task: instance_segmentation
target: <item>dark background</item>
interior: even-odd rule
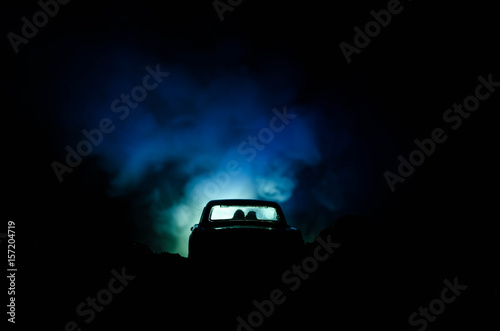
[[[478,76],[493,74],[493,80],[500,80],[498,69],[498,24],[493,4],[452,3],[444,5],[421,1],[403,2],[404,10],[348,64],[338,46],[341,40],[352,44],[354,26],[362,27],[370,18],[369,11],[385,8],[387,1],[322,3],[246,1],[227,14],[221,23],[210,1],[189,2],[111,1],[104,4],[74,1],[61,7],[59,13],[26,45],[16,55],[4,37],[5,84],[3,147],[7,219],[16,221],[18,280],[16,327],[24,326],[62,330],[69,320],[79,321],[83,330],[125,327],[132,324],[141,329],[188,329],[213,325],[223,328],[236,329],[235,316],[249,314],[252,298],[264,298],[274,280],[254,286],[260,291],[238,296],[239,290],[250,287],[234,280],[215,289],[204,279],[208,271],[196,269],[183,258],[170,253],[154,254],[134,242],[134,226],[129,213],[131,202],[124,198],[110,198],[106,193],[109,178],[89,161],[83,163],[69,181],[59,185],[49,164],[62,153],[57,111],[61,100],[52,90],[70,58],[89,44],[107,47],[119,42],[154,51],[156,56],[170,60],[176,52],[204,54],[226,39],[242,42],[247,51],[242,60],[251,70],[269,56],[280,56],[299,64],[304,77],[298,99],[310,99],[335,90],[345,101],[347,110],[352,103],[353,131],[362,136],[373,161],[369,173],[374,204],[366,203],[363,220],[338,229],[339,239],[346,239],[345,250],[323,267],[263,326],[274,330],[286,326],[347,329],[366,327],[416,330],[407,323],[410,314],[439,296],[444,280],[457,278],[469,288],[429,326],[429,330],[446,330],[465,325],[472,329],[493,329],[492,323],[498,324],[498,264],[496,135],[497,129],[498,92],[493,93],[455,132],[446,127],[449,139],[392,194],[383,177],[384,170],[396,172],[398,154],[406,156],[415,148],[414,138],[427,138],[435,127],[443,126],[442,112],[474,92]],[[119,270],[124,266],[138,278],[87,326],[75,313],[75,306],[106,285],[112,268]],[[21,18],[39,10],[35,1],[5,3],[2,10],[2,33],[20,32]],[[212,66],[213,57],[207,57],[207,63],[199,62],[199,68]],[[330,119],[327,109],[320,115],[327,124]],[[384,139],[370,134],[384,134]],[[363,110],[368,104],[371,114]],[[235,311],[223,310],[230,305]]]

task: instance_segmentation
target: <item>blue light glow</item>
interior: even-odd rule
[[[191,226],[199,221],[202,209],[208,200],[245,198],[273,200],[281,203],[289,224],[300,227],[311,222],[317,222],[303,227],[305,240],[311,240],[316,231],[330,224],[333,219],[316,217],[318,211],[340,211],[343,205],[345,191],[353,196],[361,190],[359,184],[338,180],[338,173],[358,176],[359,169],[338,163],[345,151],[351,147],[352,137],[343,127],[346,115],[340,107],[326,110],[319,104],[298,104],[296,99],[301,79],[293,65],[279,63],[272,72],[253,71],[232,61],[227,66],[219,64],[212,69],[191,69],[192,62],[154,62],[149,58],[138,55],[133,56],[122,50],[103,55],[98,68],[90,63],[80,68],[70,68],[72,72],[80,70],[85,71],[84,92],[72,97],[61,112],[70,139],[80,139],[73,134],[92,127],[102,118],[109,117],[117,127],[94,149],[102,169],[112,177],[110,195],[117,196],[133,193],[142,200],[137,202],[137,222],[141,231],[137,236],[158,251],[167,251],[187,256],[187,241]],[[112,101],[141,83],[145,65],[153,67],[157,64],[171,74],[122,120],[109,109]],[[290,120],[277,119],[271,123],[271,119],[277,116],[274,110],[282,112],[285,106],[288,114],[298,115]],[[327,128],[319,114],[326,113],[333,124]],[[248,137],[256,137],[258,145],[252,145]],[[310,216],[307,221],[295,215]],[[306,173],[313,174],[311,178],[304,177]],[[83,121],[74,121],[75,115]]]

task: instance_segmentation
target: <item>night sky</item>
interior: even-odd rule
[[[339,2],[332,4],[280,1],[181,1],[160,3],[148,1],[69,2],[46,8],[53,15],[37,15],[39,27],[30,26],[41,7],[36,1],[4,3],[1,22],[4,39],[5,82],[4,155],[8,219],[18,223],[18,260],[26,261],[18,296],[31,299],[28,287],[40,296],[61,293],[77,286],[71,277],[108,278],[110,261],[123,242],[139,242],[157,253],[166,252],[186,257],[190,227],[198,222],[204,204],[214,198],[253,198],[280,202],[289,224],[300,228],[306,242],[312,242],[322,229],[330,228],[341,215],[352,214],[365,217],[376,230],[377,240],[394,261],[400,261],[406,270],[439,282],[462,273],[498,302],[498,282],[489,270],[498,254],[496,225],[497,116],[500,82],[497,16],[492,4],[441,4],[419,1]],[[62,330],[80,300],[97,288],[91,287],[68,300],[70,308],[39,325]],[[61,285],[46,292],[36,274],[55,272],[62,278]],[[19,307],[18,321],[28,320]],[[415,309],[429,300],[414,300]],[[449,328],[443,323],[432,330]],[[378,18],[383,26],[371,23]]]

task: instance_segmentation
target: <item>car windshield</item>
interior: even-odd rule
[[[252,221],[275,222],[279,222],[279,215],[274,207],[264,206],[237,206],[217,205],[212,207],[210,214],[210,221]]]

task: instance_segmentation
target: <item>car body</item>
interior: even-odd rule
[[[189,252],[188,257],[194,259],[220,259],[229,258],[233,260],[245,260],[253,258],[275,260],[273,259],[288,260],[300,253],[303,248],[304,243],[301,232],[296,228],[288,225],[282,210],[277,202],[247,199],[231,199],[229,200],[215,200],[209,201],[203,210],[199,223],[193,226],[189,239]]]

